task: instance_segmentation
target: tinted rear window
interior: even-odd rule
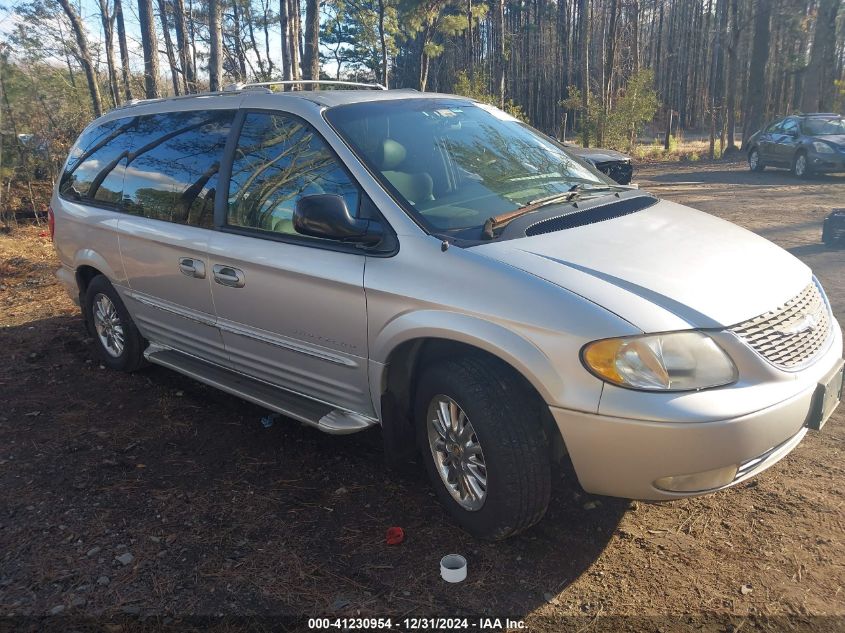
[[[103,123],[84,132],[72,150],[60,186],[60,195],[65,198],[161,220],[212,227],[214,199],[217,191],[219,170],[234,114],[233,110],[203,111],[168,113],[120,119]]]

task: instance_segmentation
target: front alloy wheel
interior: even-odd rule
[[[494,540],[502,539],[526,529],[541,519],[549,503],[551,478],[551,453],[542,420],[544,405],[541,399],[515,371],[497,359],[481,355],[444,359],[424,367],[416,388],[415,415],[417,442],[436,496],[459,525],[474,536]]]
[[[793,173],[796,177],[801,178],[807,177],[808,173],[808,169],[807,156],[802,152],[797,155],[794,160],[793,167]]]
[[[449,396],[438,394],[432,400],[428,408],[428,437],[430,450],[439,475],[444,485],[455,501],[468,511],[477,511],[483,506],[487,493],[487,473],[484,454],[472,424],[463,409]]]

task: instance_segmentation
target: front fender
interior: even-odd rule
[[[471,315],[439,310],[420,310],[402,314],[390,321],[370,343],[372,376],[371,385],[381,385],[386,365],[392,351],[403,343],[416,339],[442,339],[470,345],[483,350],[499,358],[510,365],[532,384],[546,402],[562,402],[564,386],[563,381],[546,354],[534,344],[519,334],[494,323]]]

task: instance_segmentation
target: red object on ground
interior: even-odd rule
[[[404,530],[400,527],[391,527],[387,529],[386,539],[387,545],[397,545],[403,542],[404,538]]]

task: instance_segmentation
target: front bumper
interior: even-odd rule
[[[736,484],[761,472],[781,459],[800,443],[807,431],[806,425],[817,389],[815,383],[786,400],[753,413],[733,418],[706,422],[664,422],[637,420],[574,411],[551,407],[551,411],[563,438],[582,488],[590,493],[645,500],[667,500],[713,492]],[[691,485],[682,492],[665,490],[654,483],[668,479],[707,482],[701,488]]]
[[[845,171],[845,153],[838,151],[831,153],[819,153],[813,150],[808,153],[808,162],[812,170],[816,172],[840,172]]]

